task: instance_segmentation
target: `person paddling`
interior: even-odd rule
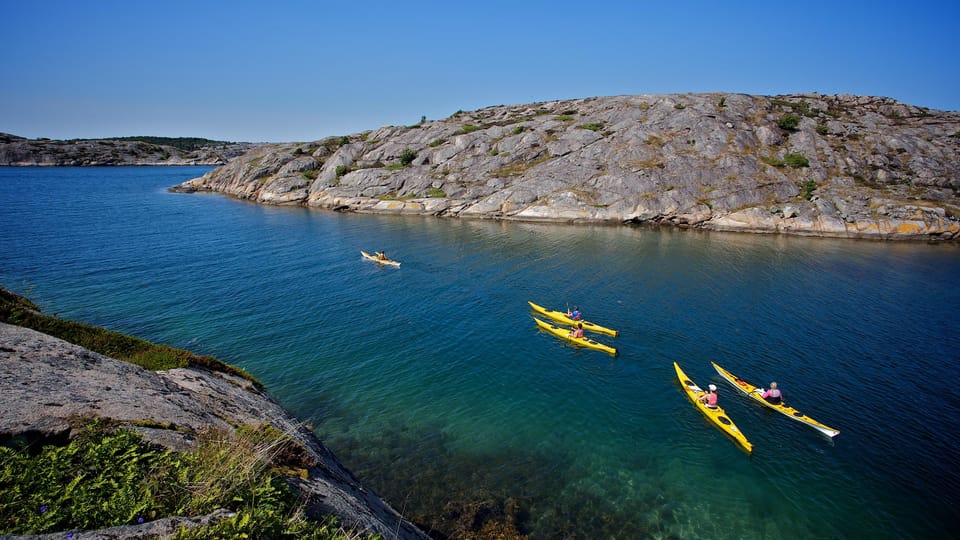
[[[572,329],[569,333],[571,337],[580,339],[584,337],[583,324],[579,323],[576,328]]]
[[[567,313],[567,317],[571,319],[571,320],[578,321],[581,319],[582,315],[577,306],[575,306],[572,312],[568,309]]]
[[[775,405],[780,405],[782,402],[782,396],[781,391],[778,389],[776,381],[770,383],[770,388],[764,392],[764,388],[759,388],[755,391],[761,393],[761,397],[769,403]]]
[[[379,252],[376,252],[378,260],[384,261],[387,260],[387,257],[384,251],[377,251]]]
[[[698,396],[698,401],[705,403],[706,407],[712,409],[717,408],[717,403],[718,399],[717,388],[715,384],[708,384],[708,391],[699,397]]]

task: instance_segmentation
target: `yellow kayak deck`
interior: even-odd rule
[[[711,362],[716,371],[736,388],[745,394],[753,400],[762,404],[792,419],[805,424],[832,438],[839,434],[839,430],[827,426],[809,417],[792,407],[783,402],[776,404],[771,403],[761,397],[761,392],[757,391],[758,387],[734,375],[718,365],[714,362]]]
[[[365,258],[381,264],[390,265],[394,266],[399,267],[401,263],[397,261],[386,259],[388,260],[382,260],[377,257],[366,252],[361,249],[361,255]]]
[[[701,412],[715,425],[723,432],[733,439],[739,446],[749,454],[752,453],[753,446],[735,424],[727,416],[724,410],[720,406],[713,408],[708,407],[697,399],[706,392],[698,386],[684,373],[678,364],[674,361],[674,365],[678,379],[687,396]]]
[[[575,326],[579,323],[583,323],[583,330],[598,333],[617,337],[619,334],[618,330],[607,328],[591,322],[582,320],[575,321],[567,317],[566,313],[547,309],[528,300],[528,303],[535,312],[554,321],[568,325]]]
[[[539,328],[555,336],[581,346],[605,352],[615,356],[619,353],[615,348],[606,345],[591,339],[587,337],[577,338],[570,335],[570,329],[548,323],[534,317]]]

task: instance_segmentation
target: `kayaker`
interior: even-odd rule
[[[715,384],[708,384],[708,392],[700,396],[698,400],[704,403],[709,408],[716,408],[718,399],[717,388]]]
[[[571,330],[569,334],[571,337],[576,338],[583,338],[584,333],[583,328],[583,324],[579,323],[576,328]]]
[[[384,251],[378,251],[377,254],[378,259],[383,261],[387,260],[387,257]]]
[[[770,383],[770,388],[766,391],[762,388],[758,389],[758,392],[761,392],[761,397],[769,403],[776,405],[780,405],[782,402],[782,396],[781,391],[778,389],[776,381]]]
[[[577,306],[575,306],[572,312],[568,310],[567,315],[571,320],[578,321],[581,319],[582,315]]]

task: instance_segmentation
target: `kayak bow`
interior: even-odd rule
[[[749,454],[752,454],[753,445],[746,438],[736,425],[727,417],[723,409],[719,407],[714,408],[710,408],[698,400],[705,392],[692,381],[681,369],[677,362],[673,362],[678,379],[687,396],[704,415],[723,432],[729,436],[744,450]]]
[[[619,353],[615,348],[613,348],[586,337],[577,338],[570,335],[570,329],[561,327],[542,321],[534,316],[534,318],[539,328],[555,336],[581,346],[602,351],[615,356]]]
[[[566,313],[547,309],[528,300],[528,303],[534,311],[547,318],[568,325],[575,326],[582,322],[584,331],[590,331],[596,333],[600,333],[616,337],[620,334],[617,330],[606,328],[597,324],[582,320],[575,321],[567,317]]]
[[[805,415],[799,411],[781,401],[781,404],[773,404],[763,399],[756,386],[734,375],[718,365],[714,362],[711,362],[716,371],[736,388],[745,394],[753,400],[762,404],[792,419],[805,424],[832,438],[839,434],[839,430],[827,426]]]

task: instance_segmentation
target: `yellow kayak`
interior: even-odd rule
[[[714,362],[711,362],[717,372],[735,387],[753,400],[781,413],[792,419],[803,423],[819,431],[832,438],[839,434],[839,430],[827,426],[809,417],[792,407],[787,405],[783,401],[779,404],[772,404],[761,397],[761,392],[757,391],[758,387],[734,375],[721,367]]]
[[[377,257],[366,252],[361,249],[361,255],[365,258],[376,262],[382,264],[390,265],[394,266],[399,267],[401,263],[397,261],[386,259],[388,260],[382,260]]]
[[[589,348],[602,351],[615,356],[619,353],[616,349],[586,337],[578,338],[570,336],[570,328],[561,327],[542,321],[534,317],[539,328],[549,333],[578,345]]]
[[[547,309],[532,302],[528,301],[528,303],[534,311],[554,321],[573,326],[582,322],[584,331],[590,331],[596,333],[600,333],[616,337],[620,334],[617,330],[611,329],[583,320],[575,321],[567,317],[566,313]]]
[[[723,409],[719,407],[714,408],[710,408],[697,399],[706,392],[699,387],[684,373],[675,361],[674,365],[678,379],[688,397],[703,414],[722,431],[732,438],[739,446],[749,454],[752,453],[753,446],[735,424],[726,415]]]

